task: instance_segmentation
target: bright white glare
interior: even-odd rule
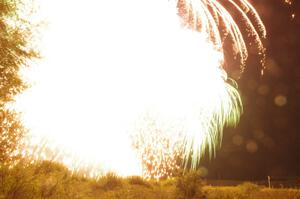
[[[219,67],[223,57],[207,40],[207,36],[183,27],[176,13],[175,5],[167,1],[159,0],[103,0],[99,1],[95,0],[78,1],[72,0],[39,1],[41,7],[38,13],[50,23],[43,33],[42,53],[43,58],[39,63],[29,69],[26,73],[27,78],[32,82],[32,88],[28,89],[18,100],[19,109],[24,113],[24,122],[34,136],[47,138],[56,146],[73,153],[78,157],[89,162],[96,162],[102,165],[105,170],[112,170],[121,175],[141,175],[141,167],[135,153],[132,149],[128,134],[139,117],[147,111],[157,112],[164,121],[172,121],[185,119],[191,110],[199,104],[210,104],[213,96],[209,94],[222,87],[224,82],[220,75]]]

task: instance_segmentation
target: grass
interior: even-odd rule
[[[246,192],[246,193],[242,190],[241,190],[239,186],[233,187],[217,187],[207,186],[205,187],[204,188],[204,192],[205,190],[207,194],[207,198],[212,199],[299,199],[300,197],[300,190],[296,189],[277,189],[261,188],[258,190],[253,191],[255,192]]]
[[[206,183],[197,172],[191,172],[181,176],[160,181],[156,181],[146,180],[138,176],[133,176],[125,178],[112,173],[110,173],[97,179],[86,178],[81,175],[72,173],[62,165],[57,163],[47,161],[43,161],[32,164],[19,164],[11,168],[0,165],[0,199],[65,199],[95,199],[99,198],[104,199],[174,199],[256,199],[296,199],[300,198],[300,189],[269,189],[264,186],[260,186],[250,182],[246,182],[236,186],[211,186]]]

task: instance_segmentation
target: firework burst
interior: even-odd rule
[[[251,40],[261,57],[263,64],[265,51],[262,41],[266,34],[264,26],[253,6],[247,0],[179,0],[169,1],[165,0],[91,1],[84,5],[70,0],[62,1],[43,2],[52,25],[45,37],[43,45],[45,58],[41,64],[44,71],[34,71],[32,77],[37,81],[35,86],[23,96],[20,110],[24,113],[24,122],[31,130],[32,134],[40,134],[55,142],[47,142],[48,148],[54,148],[60,155],[55,155],[57,159],[75,170],[80,167],[88,168],[89,163],[106,165],[103,170],[114,171],[122,175],[142,174],[146,177],[157,178],[169,176],[178,169],[180,160],[188,167],[196,168],[202,156],[206,152],[213,156],[221,143],[223,127],[227,125],[237,125],[242,111],[242,103],[235,81],[228,77],[228,69],[224,67],[224,44],[230,40],[232,56],[239,61],[240,73],[243,72],[248,54],[248,46],[246,41]],[[142,173],[137,162],[132,146],[138,154],[142,167]],[[72,158],[64,157],[63,148],[70,152]],[[86,157],[87,161],[72,161],[86,159],[81,157]],[[39,154],[46,155],[42,150]],[[234,17],[229,13],[236,13]],[[67,17],[65,10],[69,11]],[[78,13],[86,13],[79,16]],[[236,18],[240,18],[238,24]],[[238,27],[244,27],[243,31]]]
[[[133,141],[133,146],[138,152],[139,157],[142,162],[142,172],[143,177],[151,179],[159,179],[168,177],[172,176],[175,172],[179,170],[180,166],[182,142],[181,138],[180,133],[173,133],[181,130],[177,128],[167,127],[157,121],[157,117],[149,113],[142,117],[138,123],[138,127],[131,136]]]
[[[178,13],[182,20],[184,25],[193,30],[204,34],[207,38],[208,42],[213,44],[215,50],[220,51],[224,56],[224,42],[228,37],[231,41],[233,46],[233,56],[240,61],[240,73],[243,72],[248,55],[247,46],[245,42],[244,36],[239,28],[239,24],[246,27],[247,38],[253,39],[256,45],[258,53],[261,57],[262,67],[262,73],[263,75],[265,50],[262,40],[266,35],[266,30],[258,14],[252,5],[246,0],[230,0],[226,1],[214,0],[177,0]],[[222,135],[222,130],[225,125],[236,125],[239,119],[242,109],[241,99],[236,87],[228,83],[227,74],[223,69],[224,57],[219,66],[221,72],[219,76],[211,77],[220,82],[220,86],[214,92],[215,96],[204,96],[211,99],[212,106],[205,105],[199,109],[198,116],[198,128],[189,129],[185,138],[184,158],[186,165],[191,155],[192,156],[191,163],[192,167],[195,168],[205,150],[208,150],[209,154],[214,154],[217,147],[221,143]],[[240,18],[239,23],[237,23],[230,12],[235,12]],[[227,7],[232,9],[230,11]]]
[[[261,57],[262,68],[261,72],[263,75],[265,56],[265,50],[262,40],[266,35],[266,30],[258,14],[252,5],[247,0],[229,0],[225,1],[217,0],[176,0],[176,7],[180,22],[185,31],[192,31],[196,33],[192,35],[185,34],[196,42],[200,37],[204,41],[199,44],[198,49],[190,44],[186,50],[196,56],[194,52],[203,53],[202,48],[211,49],[210,55],[219,62],[209,62],[205,69],[199,70],[197,76],[200,80],[196,82],[201,95],[187,95],[183,91],[181,94],[195,99],[190,107],[187,104],[192,102],[186,102],[183,106],[186,112],[181,112],[182,116],[181,125],[176,125],[184,128],[181,131],[182,140],[180,142],[180,147],[171,147],[176,155],[181,154],[185,167],[196,168],[202,155],[206,152],[211,156],[215,155],[217,148],[221,145],[223,126],[234,126],[238,123],[242,110],[242,103],[235,81],[227,77],[227,73],[224,68],[224,44],[226,40],[231,40],[233,56],[236,60],[239,60],[240,74],[243,72],[248,55],[248,48],[245,37],[253,41],[258,53]],[[162,133],[158,136],[149,132],[142,130],[143,140],[145,140],[145,135],[155,136],[157,139],[153,142],[151,147],[147,144],[139,145],[140,149],[144,152],[143,157],[147,155],[147,161],[153,160],[153,156],[158,156],[154,159],[159,159],[164,156],[161,151],[170,153],[170,149],[158,147],[166,141],[159,142]],[[191,62],[186,61],[186,65],[198,65],[199,68],[203,67],[203,59],[195,60]],[[167,160],[165,164],[172,165],[168,168],[174,168],[175,162],[179,160],[170,155],[171,158]],[[177,130],[173,129],[173,135],[163,139],[172,140],[176,137]],[[239,18],[238,23],[230,13],[234,12]],[[209,81],[204,80],[203,74],[208,75]],[[244,33],[240,30],[240,26],[246,27]],[[157,167],[157,161],[153,161],[152,167]],[[222,56],[215,56],[219,52]],[[147,141],[153,140],[149,136]],[[208,89],[203,87],[204,83]],[[156,150],[162,149],[159,153]],[[182,101],[177,103],[182,105]],[[187,86],[191,86],[188,82]]]

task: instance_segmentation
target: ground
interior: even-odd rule
[[[96,178],[89,178],[78,172],[72,172],[62,165],[57,163],[46,161],[32,163],[26,163],[22,162],[13,167],[5,167],[3,164],[0,168],[0,199],[32,199],[52,199],[56,198],[63,199],[108,199],[112,198],[129,199],[220,199],[258,199],[296,199],[300,198],[300,188],[269,188],[263,185],[259,185],[252,182],[244,182],[235,186],[228,186],[225,184],[233,184],[233,181],[211,181],[201,178],[197,172],[191,172],[184,175],[159,181],[155,180],[146,180],[138,176],[124,177],[120,177],[112,173]]]

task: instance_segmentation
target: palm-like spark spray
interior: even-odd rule
[[[219,61],[204,67],[207,67],[201,70],[210,80],[206,82],[202,80],[197,81],[201,95],[196,95],[195,103],[190,106],[184,105],[187,111],[184,114],[183,130],[181,131],[183,138],[180,146],[182,150],[178,150],[178,146],[171,148],[175,154],[182,153],[182,157],[185,164],[186,169],[189,164],[191,168],[196,168],[202,155],[207,151],[210,156],[215,155],[217,148],[221,145],[223,126],[234,126],[238,123],[242,110],[242,103],[235,81],[227,77],[227,72],[223,69],[224,57],[224,41],[230,38],[233,48],[233,56],[240,61],[240,74],[244,69],[248,55],[247,45],[243,35],[247,32],[247,38],[253,40],[257,48],[258,54],[261,55],[262,69],[263,74],[264,64],[265,49],[261,40],[266,37],[266,30],[258,14],[251,4],[246,0],[176,0],[176,6],[179,17],[185,31],[192,31],[200,34],[187,35],[196,40],[201,35],[204,40],[199,49],[203,48],[212,49],[213,52],[209,55],[217,59],[216,52],[220,52]],[[141,151],[148,151],[142,155],[148,156],[148,161],[155,156],[158,160],[161,153],[157,152],[158,145],[152,146],[154,150],[150,150],[147,144],[138,146]],[[174,168],[174,162],[178,161],[178,157],[169,159],[166,164],[171,165],[170,169]],[[230,12],[236,12],[237,16],[242,17],[238,24]],[[200,68],[202,59],[191,63],[187,62],[186,64],[197,64]],[[243,34],[238,25],[246,26],[246,32]],[[154,161],[152,166],[159,170],[156,162]],[[186,51],[197,51],[197,48],[190,48]],[[207,82],[209,91],[202,86]],[[143,131],[143,140],[146,140],[144,135],[150,134]],[[198,78],[203,79],[203,74],[199,74]],[[206,98],[206,100],[200,100],[200,98]],[[173,136],[177,132],[173,130]],[[163,136],[155,136],[159,139]],[[169,137],[170,141],[175,137]],[[148,140],[152,139],[151,135]]]
[[[252,37],[257,46],[259,55],[262,55],[262,66],[264,66],[264,61],[265,49],[261,39],[266,37],[266,30],[257,12],[251,4],[246,0],[178,0],[178,6],[179,14],[184,20],[187,25],[194,30],[206,33],[209,41],[214,43],[216,48],[223,53],[223,41],[230,35],[235,53],[236,57],[238,54],[241,64],[241,72],[243,71],[248,55],[247,45],[246,45],[243,34],[239,27],[239,24],[243,24],[246,28],[246,30],[248,37]],[[237,23],[224,4],[231,8],[231,12],[236,12],[240,19],[239,23]]]
[[[242,23],[246,26],[248,37],[252,37],[257,45],[258,53],[262,55],[262,64],[264,68],[264,61],[265,49],[261,40],[266,37],[266,30],[258,14],[251,4],[246,0],[229,0],[225,1],[217,0],[178,0],[177,4],[179,14],[185,25],[194,30],[206,34],[208,41],[214,44],[215,49],[224,54],[223,44],[225,39],[230,36],[233,45],[235,56],[238,56],[240,60],[241,72],[243,72],[246,60],[248,56],[247,46],[239,26],[230,13],[223,4],[231,5],[234,10],[241,18]],[[209,154],[214,154],[217,147],[222,137],[222,130],[225,125],[236,125],[239,119],[242,108],[240,96],[236,88],[228,83],[227,74],[224,70],[220,69],[220,76],[224,78],[220,90],[216,91],[216,95],[213,102],[214,105],[208,109],[204,107],[200,110],[199,127],[199,132],[188,131],[185,142],[184,157],[186,163],[192,153],[192,160],[191,164],[193,168],[197,165],[201,156],[207,147]],[[219,68],[223,67],[221,62]]]

